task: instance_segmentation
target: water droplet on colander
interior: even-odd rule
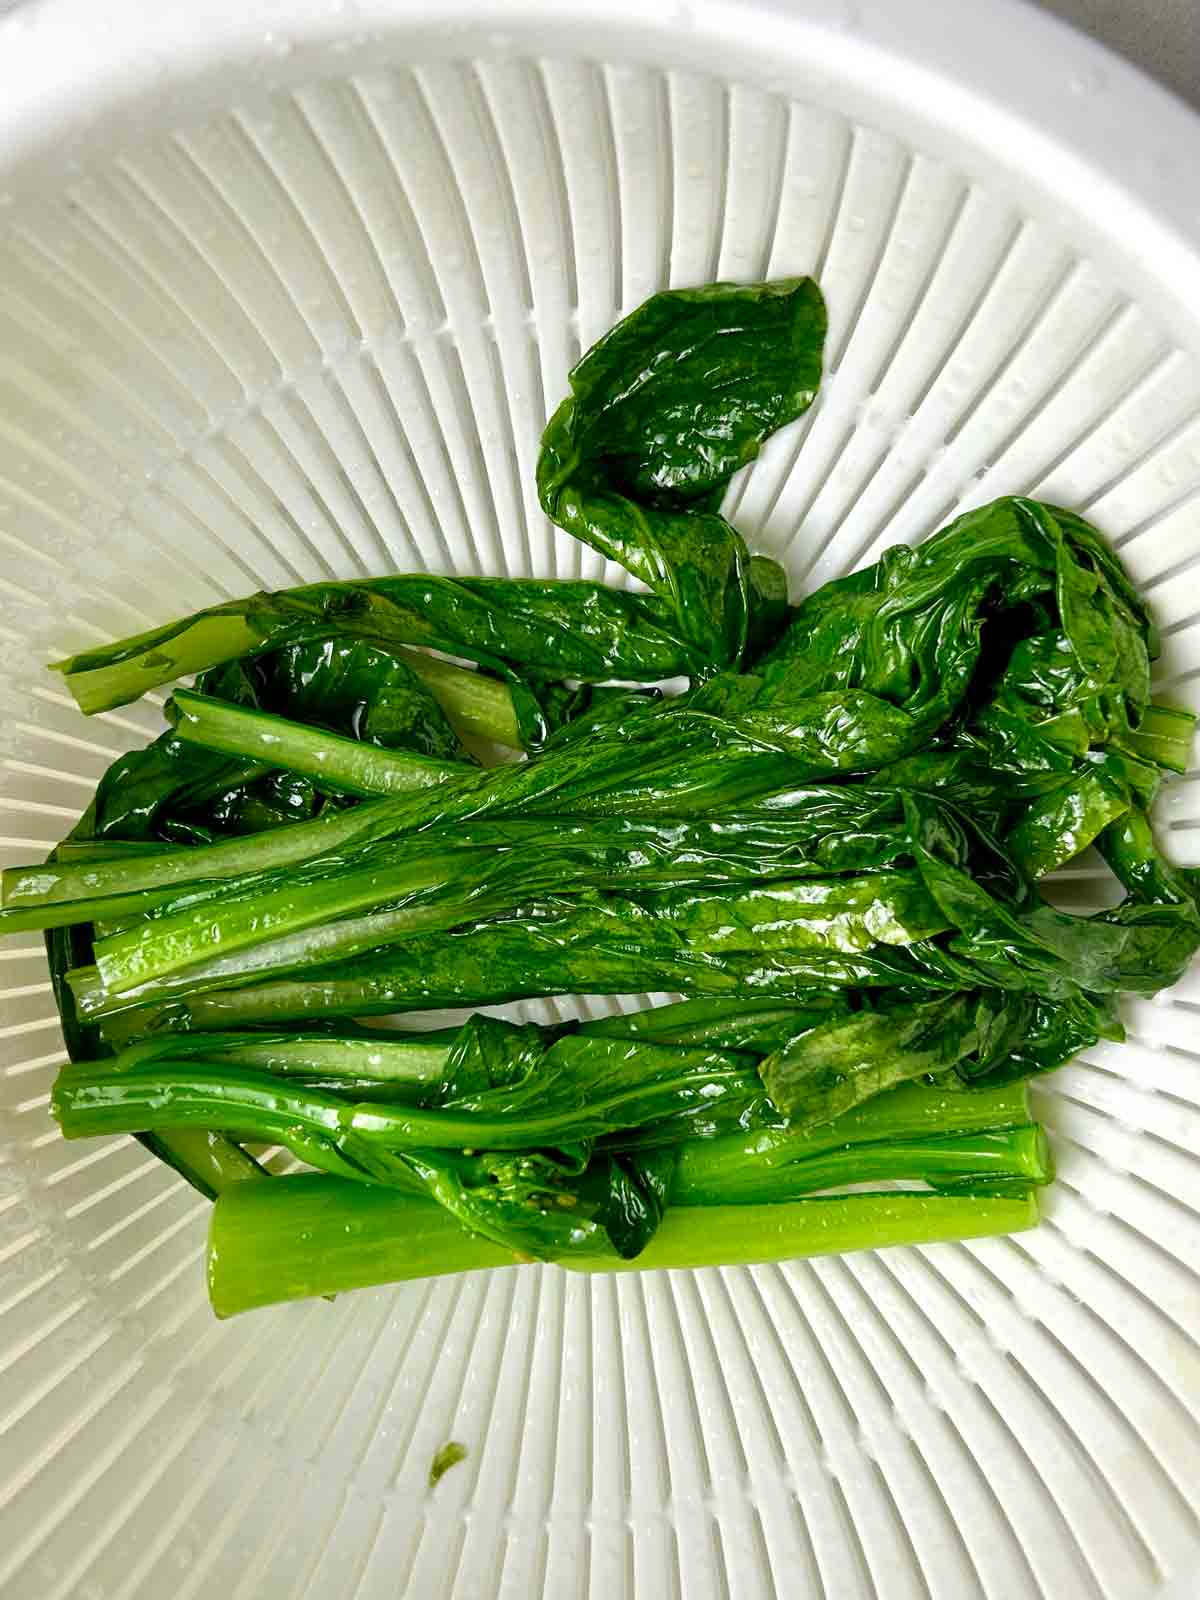
[[[1068,80],[1068,90],[1073,96],[1082,97],[1099,93],[1105,88],[1107,81],[1103,70],[1092,67],[1072,75]]]

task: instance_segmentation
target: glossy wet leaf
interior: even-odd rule
[[[764,567],[755,575],[741,537],[714,506],[734,472],[754,459],[764,438],[810,406],[820,379],[825,323],[824,301],[812,279],[791,279],[745,286],[726,284],[658,293],[616,326],[585,355],[570,374],[571,392],[545,429],[537,472],[539,497],[546,513],[559,527],[623,566],[672,610],[681,633],[706,660],[708,671],[739,662],[748,645],[763,646],[764,596],[784,585]]]

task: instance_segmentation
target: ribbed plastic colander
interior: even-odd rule
[[[663,285],[814,272],[830,301],[829,374],[818,403],[733,487],[730,513],[755,545],[787,561],[797,593],[1004,491],[1031,491],[1083,509],[1115,542],[1164,624],[1163,690],[1194,702],[1200,673],[1200,123],[1134,72],[1013,0],[660,5],[656,0],[493,0],[39,1],[0,21],[0,829],[6,859],[28,861],[67,831],[108,761],[158,727],[161,696],[86,722],[41,665],[50,657],[260,587],[394,570],[595,575],[602,564],[547,525],[533,495],[537,436],[576,356],[623,312]],[[1196,1595],[1200,1553],[1200,979],[1128,1011],[1130,1043],[1092,1050],[1037,1092],[1061,1169],[1041,1228],[1018,1238],[780,1266],[591,1279],[535,1267],[386,1289],[215,1323],[201,1281],[206,1205],[130,1141],[64,1144],[46,1113],[61,1042],[38,940],[0,945],[0,1591],[14,1600],[398,1600],[629,1600],[1090,1599]],[[1200,780],[1170,789],[1161,816],[1176,859],[1200,861]],[[470,1452],[430,1490],[430,1459],[451,1438]],[[1094,904],[1102,875],[1082,865],[1063,893]]]

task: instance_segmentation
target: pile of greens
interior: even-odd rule
[[[68,1052],[51,1104],[66,1137],[132,1132],[215,1201],[209,1283],[217,1313],[395,1279],[540,1258],[581,1270],[757,1261],[889,1243],[968,1237],[1031,1226],[1053,1163],[1024,1081],[1121,1030],[1118,999],[1175,983],[1200,945],[1200,880],[1163,859],[1147,819],[1163,774],[1187,770],[1194,718],[1150,699],[1154,623],[1114,554],[1078,515],[1024,498],[1000,499],[788,607],[783,571],[748,548],[718,510],[732,475],[816,396],[825,308],[811,279],[659,293],[585,355],[544,435],[537,489],[550,519],[629,571],[638,592],[581,582],[414,576],[321,584],[227,604],[58,664],[84,712],[104,711],[181,676],[161,738],[113,764],[78,826],[46,862],[4,872],[0,931],[44,929]],[[433,1033],[373,1027],[362,1019],[547,996],[678,991],[685,1001],[597,1021],[539,1026],[480,1013]],[[1084,918],[1053,907],[1038,882],[1093,845],[1125,891],[1116,908]],[[254,1153],[275,1144],[315,1171],[271,1180]]]

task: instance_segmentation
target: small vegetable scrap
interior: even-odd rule
[[[719,509],[731,476],[812,403],[820,382],[825,306],[811,279],[658,293],[583,356],[545,433],[536,481],[548,517],[639,580],[637,592],[582,581],[386,576],[253,595],[57,664],[83,712],[105,711],[178,679],[161,737],[113,763],[80,822],[47,860],[4,872],[0,931],[43,930],[68,1053],[50,1104],[66,1138],[131,1133],[213,1200],[207,1279],[216,1314],[415,1277],[538,1260],[585,1272],[734,1263],[991,1234],[1034,1226],[1054,1158],[1028,1103],[1028,1081],[1101,1039],[1121,1039],[1120,998],[1170,987],[1200,947],[1200,878],[1163,858],[1148,819],[1161,782],[1188,766],[1194,717],[1150,698],[1155,624],[1116,556],[1083,518],[1024,497],[1004,497],[790,605],[779,565],[751,552]],[[683,1000],[615,1016],[547,1025],[502,1020],[473,1009],[537,996],[669,993]],[[1046,900],[1042,879],[1093,846],[1124,891],[1114,909],[1074,916]],[[433,1031],[373,1026],[370,1019],[446,1007],[469,1016]],[[259,1157],[279,1144],[309,1171],[271,1177]],[[435,1458],[432,1482],[462,1450],[451,1444]]]
[[[459,1442],[451,1440],[442,1446],[435,1454],[431,1463],[429,1475],[429,1485],[432,1490],[448,1470],[465,1459],[468,1454],[467,1447]]]

